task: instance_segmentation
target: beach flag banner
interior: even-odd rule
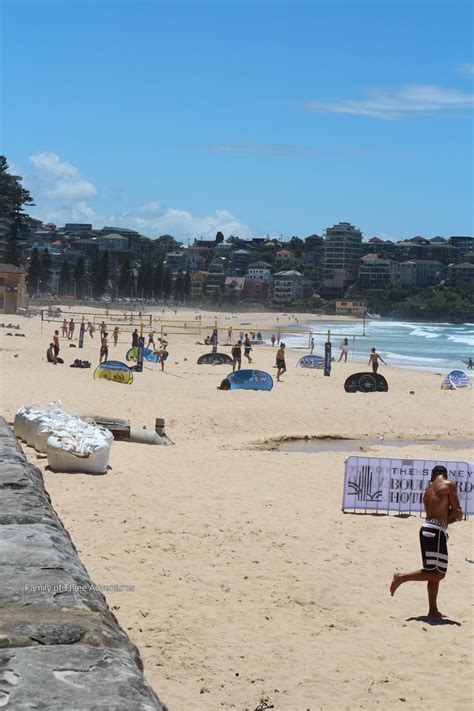
[[[324,376],[330,376],[331,370],[331,356],[332,348],[331,343],[329,340],[325,343],[324,354],[325,352],[324,361]]]
[[[211,353],[203,354],[198,358],[197,363],[199,365],[205,364],[214,365],[221,365],[225,364],[228,365],[233,363],[232,358],[227,354],[213,352]]]
[[[126,364],[119,361],[105,361],[97,367],[94,372],[93,377],[95,380],[104,379],[125,384],[129,384],[133,383],[133,373],[129,367]]]
[[[140,336],[138,340],[137,359],[135,369],[138,372],[143,372],[144,348],[144,337]]]
[[[453,370],[446,376],[441,385],[441,389],[454,389],[467,388],[471,387],[471,381],[467,374],[460,370]]]
[[[81,322],[80,326],[79,337],[79,343],[78,345],[82,350],[84,342],[85,326],[84,322]]]
[[[353,374],[346,379],[344,386],[345,391],[350,393],[359,392],[367,393],[372,392],[388,392],[388,384],[385,378],[380,373],[364,372]]]
[[[143,357],[147,362],[158,363],[159,358],[153,350],[144,347],[143,352]],[[137,360],[138,348],[134,347],[135,348],[130,348],[127,352],[125,357],[128,362],[136,362]]]
[[[227,378],[230,383],[230,390],[236,390],[240,389],[249,390],[257,390],[270,391],[273,386],[273,379],[269,374],[263,371],[251,369],[246,369],[233,372],[228,375]]]
[[[297,363],[297,367],[306,368],[319,369],[323,369],[325,365],[325,360],[322,356],[314,355],[307,355],[300,357]]]
[[[424,511],[423,502],[423,494],[430,482],[432,469],[438,464],[447,468],[449,480],[455,480],[461,506],[466,516],[474,514],[474,464],[463,461],[419,460],[352,456],[346,459],[342,508],[344,512],[357,512],[387,514],[391,513],[402,514],[420,513]]]

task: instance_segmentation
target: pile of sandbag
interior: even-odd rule
[[[46,453],[48,457],[48,463],[52,470],[64,472],[79,472],[101,474],[106,472],[110,455],[110,449],[113,436],[109,430],[86,422],[76,415],[70,415],[63,410],[60,402],[53,402],[45,410],[36,405],[20,407],[15,416],[14,425],[15,434],[28,445],[33,447],[39,452]]]

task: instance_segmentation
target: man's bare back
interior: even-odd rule
[[[447,527],[449,523],[461,520],[462,516],[462,512],[457,494],[455,483],[440,477],[430,484],[426,490],[423,497],[423,501],[426,513],[427,519],[436,519]]]

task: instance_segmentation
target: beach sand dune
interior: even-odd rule
[[[170,354],[164,373],[147,363],[130,387],[92,379],[92,371],[67,367],[76,357],[98,362],[99,339],[86,337],[84,350],[70,348],[62,338],[63,367],[47,364],[45,354],[53,328],[45,323],[41,338],[39,319],[21,320],[26,339],[1,337],[2,413],[11,422],[19,405],[61,400],[66,411],[83,415],[95,413],[130,419],[133,424],[153,428],[155,417],[165,417],[167,433],[177,444],[171,448],[114,442],[107,476],[53,474],[45,468],[46,461],[26,447],[27,457],[44,471],[47,490],[95,583],[135,585],[135,592],[108,593],[106,598],[121,624],[141,650],[147,678],[172,711],[232,709],[253,711],[265,700],[279,711],[442,707],[460,711],[472,706],[472,522],[454,525],[450,537],[450,570],[440,589],[440,609],[448,615],[448,624],[434,625],[423,617],[428,609],[424,584],[404,585],[392,600],[387,589],[394,571],[419,569],[418,518],[381,517],[344,514],[340,511],[345,452],[285,453],[271,449],[279,438],[311,436],[468,439],[471,435],[471,391],[440,391],[441,375],[390,368],[380,369],[391,385],[388,394],[345,394],[343,380],[361,366],[335,363],[331,377],[294,367],[301,352],[287,352],[287,373],[270,393],[218,391],[217,386],[229,370],[225,367],[197,366],[196,359],[208,348],[196,345],[196,338],[168,337]],[[468,450],[446,450],[432,446],[372,449],[381,456],[459,459],[473,458]],[[260,346],[253,351],[254,365],[274,375],[275,348]],[[247,319],[272,326],[276,317],[252,315],[233,320],[234,334]],[[118,348],[109,347],[111,357],[123,360],[130,341],[129,334],[121,334]],[[175,316],[192,319],[190,311]]]

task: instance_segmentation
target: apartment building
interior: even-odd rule
[[[342,222],[326,230],[323,252],[322,268],[323,288],[326,292],[341,292],[357,280],[362,250],[362,232],[348,222]]]
[[[286,271],[281,271],[275,274],[274,277],[273,299],[276,303],[283,304],[288,304],[303,297],[303,277],[301,273],[295,270],[290,270]]]

